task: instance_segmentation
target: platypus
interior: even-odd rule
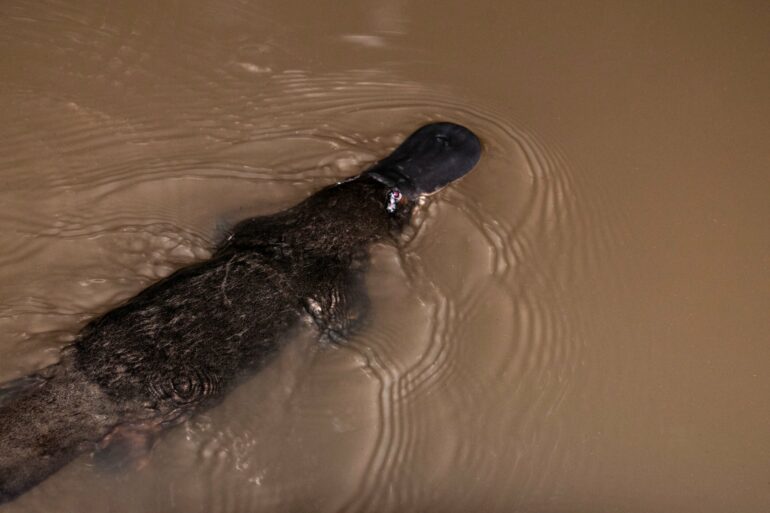
[[[63,351],[59,362],[36,373],[0,386],[0,503],[11,500],[47,478],[81,453],[112,447],[149,445],[158,433],[217,403],[231,389],[266,363],[299,324],[306,321],[317,327],[319,337],[338,342],[360,323],[367,306],[363,282],[371,244],[399,237],[421,195],[431,194],[471,171],[481,156],[481,142],[464,126],[443,122],[422,126],[386,157],[357,176],[326,187],[292,208],[270,215],[247,219],[235,225],[213,251],[211,259],[180,269],[137,294],[128,301],[88,323]]]

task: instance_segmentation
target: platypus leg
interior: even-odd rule
[[[347,269],[345,271],[329,277],[330,282],[325,289],[329,293],[305,299],[305,308],[320,332],[319,339],[321,343],[341,344],[354,332],[362,328],[369,311],[369,299],[366,293],[363,271],[355,269],[351,270]]]
[[[167,412],[162,416],[148,416],[143,419],[118,424],[98,443],[92,457],[99,465],[108,470],[120,470],[128,468],[139,470],[147,465],[150,460],[150,453],[160,434],[169,428],[183,423],[193,415],[194,408],[181,407]]]
[[[138,470],[145,467],[149,462],[151,450],[161,430],[160,425],[148,423],[144,425],[120,425],[115,427],[98,445],[93,455],[94,459],[99,466],[108,470],[121,470],[129,467]]]

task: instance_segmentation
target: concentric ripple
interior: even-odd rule
[[[144,473],[122,477],[146,492],[124,503],[110,503],[111,478],[80,470],[65,471],[43,486],[64,486],[74,476],[100,484],[90,495],[57,497],[57,507],[99,508],[107,501],[115,511],[155,508],[172,511],[299,511],[394,511],[472,507],[474,498],[460,494],[464,482],[473,480],[476,493],[483,493],[485,478],[504,470],[511,492],[523,502],[563,462],[555,413],[567,393],[582,350],[580,321],[562,303],[574,278],[614,234],[603,232],[566,157],[528,132],[448,88],[422,85],[381,71],[363,70],[319,74],[305,58],[275,57],[280,45],[243,28],[259,14],[250,9],[216,21],[234,27],[232,40],[210,40],[196,28],[201,16],[220,16],[213,12],[160,12],[158,18],[185,20],[164,31],[140,17],[118,23],[96,6],[75,8],[51,2],[48,10],[10,3],[0,37],[28,62],[6,80],[0,104],[15,133],[0,140],[0,247],[0,324],[1,378],[13,378],[54,359],[57,350],[87,321],[182,265],[205,258],[224,228],[239,218],[284,208],[329,183],[353,175],[387,153],[415,128],[430,121],[447,120],[467,125],[483,139],[485,152],[477,170],[425,203],[400,247],[376,247],[368,285],[374,309],[368,327],[342,348],[290,352],[224,403],[163,439]],[[166,54],[176,39],[201,41],[182,62],[169,61]],[[62,55],[61,69],[45,69],[42,51],[52,46]],[[193,382],[180,384],[180,394],[196,390]],[[78,90],[83,79],[90,84],[89,95]],[[261,21],[280,36],[274,21]],[[499,477],[487,486],[502,487]]]

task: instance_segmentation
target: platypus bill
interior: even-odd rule
[[[63,352],[60,362],[31,376],[0,386],[0,503],[9,501],[47,478],[81,453],[112,446],[143,444],[149,446],[154,435],[221,400],[225,393],[274,354],[295,325],[310,317],[322,336],[336,341],[351,331],[360,317],[365,298],[361,295],[370,244],[397,236],[408,221],[419,196],[435,192],[470,171],[480,158],[481,146],[477,137],[465,127],[449,123],[432,123],[417,130],[392,153],[356,177],[328,187],[288,210],[239,222],[216,249],[211,259],[179,270],[86,325]]]

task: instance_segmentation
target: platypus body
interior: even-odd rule
[[[361,318],[366,302],[362,284],[371,244],[397,236],[409,219],[417,198],[435,191],[467,173],[479,160],[481,147],[475,135],[461,125],[436,123],[424,126],[404,141],[394,152],[358,176],[323,189],[285,212],[241,221],[217,247],[211,259],[181,269],[86,325],[72,344],[63,350],[60,362],[35,374],[0,387],[0,503],[6,502],[39,483],[83,452],[113,447],[149,446],[155,434],[218,402],[240,380],[263,365],[302,320],[312,319],[322,337],[334,341],[344,337]]]

